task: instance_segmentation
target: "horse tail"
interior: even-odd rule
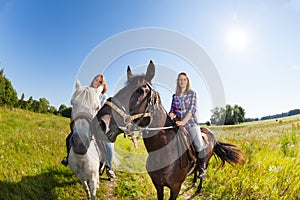
[[[232,144],[220,142],[216,142],[214,146],[214,153],[215,157],[217,156],[222,162],[222,166],[224,166],[225,162],[226,162],[232,165],[233,164],[242,164],[244,161],[244,153],[234,145]]]

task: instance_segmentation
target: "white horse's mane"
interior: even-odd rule
[[[96,89],[92,87],[86,86],[81,86],[79,80],[77,80],[76,85],[76,89],[71,99],[71,103],[73,107],[74,108],[78,108],[76,109],[77,111],[79,106],[80,107],[84,109],[88,108],[91,111],[93,111],[93,113],[89,113],[93,115],[96,110],[98,109],[99,105],[99,90]]]

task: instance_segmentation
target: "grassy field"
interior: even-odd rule
[[[300,199],[300,115],[292,117],[266,121],[241,124],[236,126],[216,127],[210,127],[216,135],[219,141],[235,144],[246,153],[246,163],[242,166],[231,166],[227,164],[221,168],[216,160],[212,157],[204,184],[202,196],[193,198],[196,199]],[[9,109],[0,107],[0,199],[86,199],[84,190],[69,168],[61,165],[60,161],[65,155],[65,138],[69,131],[69,119],[51,115],[39,114],[17,109]],[[156,199],[156,192],[147,173],[127,173],[116,169],[117,179],[111,182],[106,180],[106,175],[101,176],[100,187],[97,192],[98,199]],[[114,147],[143,154],[145,150],[141,141],[139,143],[140,148],[135,150],[129,141],[120,135]],[[183,192],[184,188],[191,183],[192,177],[188,177],[178,199],[186,199],[194,190]],[[166,190],[166,200],[169,192]]]

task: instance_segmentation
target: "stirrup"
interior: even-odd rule
[[[205,178],[206,176],[206,170],[203,168],[201,168],[199,172],[199,178]]]

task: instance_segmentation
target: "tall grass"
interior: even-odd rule
[[[227,164],[223,167],[212,157],[203,186],[202,195],[193,199],[300,199],[300,116],[295,116],[276,120],[241,124],[236,126],[216,127],[211,127],[220,141],[231,143],[236,145],[246,153],[246,160],[243,166],[231,166]],[[65,138],[69,131],[69,119],[51,115],[34,113],[17,109],[9,109],[0,107],[0,199],[85,199],[86,197],[82,187],[69,168],[61,165],[60,161],[65,155]],[[106,175],[102,175],[97,193],[98,199],[156,199],[156,191],[147,173],[131,173],[116,170],[117,179],[111,182],[106,180]],[[146,152],[141,141],[139,149],[134,149],[131,142],[119,136],[115,147],[142,154]],[[178,199],[185,199],[192,195],[195,189],[184,192],[182,188],[181,194]],[[183,188],[191,183],[193,177],[188,177],[184,184]],[[165,190],[166,198],[168,197],[168,190]],[[137,163],[127,163],[132,165]]]

